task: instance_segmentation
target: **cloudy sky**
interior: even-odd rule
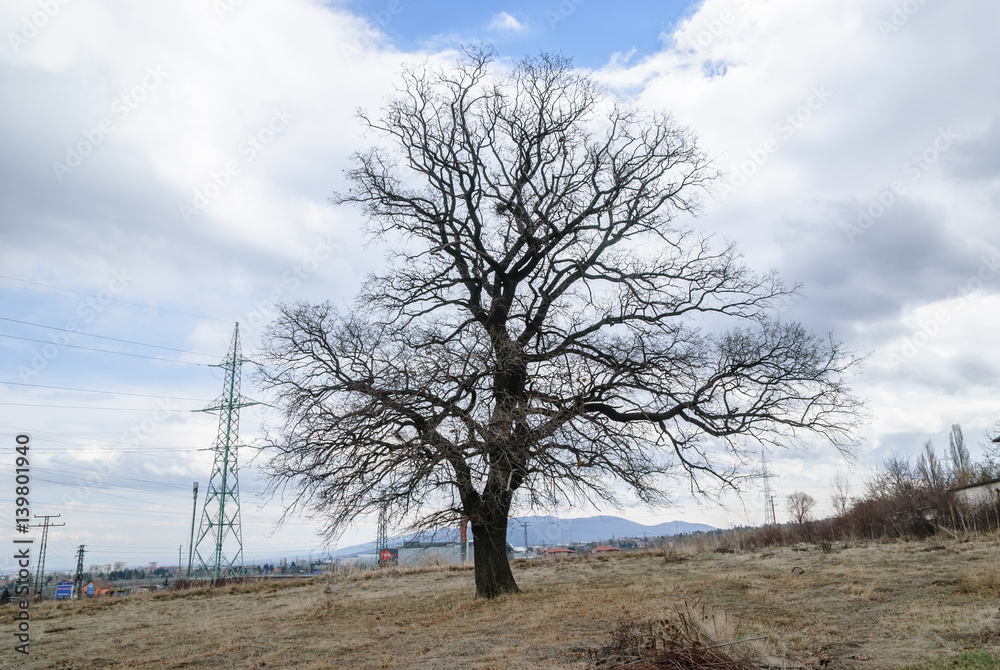
[[[218,419],[201,412],[221,392],[220,362],[238,320],[250,358],[276,301],[298,299],[348,303],[365,274],[381,266],[383,250],[365,243],[358,214],[327,205],[352,152],[369,144],[353,114],[357,108],[377,109],[406,62],[452,58],[459,44],[492,42],[505,62],[544,50],[559,50],[618,94],[648,109],[665,109],[694,131],[723,174],[693,226],[737,243],[752,266],[804,284],[800,297],[784,306],[785,314],[819,332],[830,331],[869,360],[853,383],[873,414],[853,464],[827,448],[771,454],[777,493],[808,490],[827,511],[830,480],[840,471],[859,489],[867,471],[892,453],[914,454],[928,438],[944,448],[950,424],[961,423],[974,454],[1000,412],[1000,353],[994,345],[1000,326],[1000,89],[997,84],[999,5],[983,0],[961,3],[921,0],[709,0],[697,2],[565,0],[464,3],[405,0],[180,0],[152,5],[112,0],[7,0],[0,8],[0,423],[3,444],[4,536],[13,525],[14,435],[32,436],[32,513],[60,515],[66,526],[52,531],[48,565],[69,568],[77,544],[88,545],[87,562],[176,563],[178,544],[187,552],[193,480],[207,484]],[[263,499],[249,449],[241,451],[244,539],[248,559],[322,551],[311,520],[297,517],[276,531],[282,501]],[[696,504],[680,495],[675,510],[626,509],[620,514],[649,523],[679,518],[721,526],[761,522],[762,498],[750,488],[721,507]],[[252,445],[267,417],[258,406],[242,413],[243,440]],[[342,545],[372,539],[374,524],[364,521],[344,535]]]

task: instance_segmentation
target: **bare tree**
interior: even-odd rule
[[[851,488],[848,479],[838,472],[835,476],[832,482],[832,491],[830,499],[832,506],[836,515],[841,516],[845,516],[850,505],[850,494]]]
[[[964,438],[960,424],[953,424],[949,436],[949,455],[951,463],[951,485],[956,486],[965,486],[974,482],[977,477],[977,466],[972,460],[968,449],[965,445]]]
[[[918,458],[916,466],[916,473],[928,492],[941,492],[948,486],[948,473],[944,464],[937,456],[932,441],[928,440],[924,445],[924,449]]]
[[[562,57],[546,55],[522,61],[507,72],[494,72],[489,51],[470,50],[453,69],[407,68],[401,87],[376,119],[361,112],[362,120],[391,146],[356,154],[349,192],[336,194],[334,203],[358,205],[367,215],[372,236],[399,244],[387,270],[369,278],[352,311],[342,312],[329,305],[287,304],[267,335],[263,376],[283,409],[285,424],[270,443],[272,484],[292,486],[295,504],[312,506],[327,522],[331,537],[355,519],[387,504],[394,523],[430,525],[468,516],[473,535],[477,594],[488,597],[518,590],[504,551],[511,507],[552,509],[567,503],[617,501],[627,490],[649,505],[667,503],[673,477],[683,474],[697,491],[705,481],[734,485],[750,470],[754,441],[786,446],[808,433],[846,450],[859,406],[843,380],[854,360],[838,343],[774,318],[773,301],[790,293],[774,274],[754,275],[730,245],[715,250],[709,240],[674,223],[678,216],[695,210],[697,193],[713,176],[692,135],[663,114],[645,114],[609,97]]]
[[[883,461],[882,467],[875,470],[866,482],[867,497],[874,500],[880,500],[892,498],[912,498],[918,493],[918,475],[914,472],[914,468],[907,456],[896,454]]]
[[[805,492],[797,491],[789,495],[787,499],[787,508],[794,522],[800,524],[809,519],[812,510],[815,506],[816,502],[814,498]]]

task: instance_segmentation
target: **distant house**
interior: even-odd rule
[[[102,578],[97,578],[92,581],[87,583],[84,588],[85,595],[90,596],[95,596],[110,595],[111,591],[116,588],[114,584]]]
[[[591,554],[605,554],[615,552],[620,552],[621,550],[616,547],[608,545],[604,545],[596,547],[589,550]]]
[[[543,554],[547,556],[563,557],[575,554],[575,552],[567,548],[561,547],[554,547],[543,551]]]
[[[958,500],[969,505],[977,505],[992,502],[1000,501],[1000,479],[994,479],[989,481],[965,486],[952,489],[952,492]]]

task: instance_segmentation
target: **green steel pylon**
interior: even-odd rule
[[[225,373],[223,393],[216,405],[201,411],[218,412],[220,417],[218,436],[214,447],[215,455],[213,467],[206,494],[198,535],[194,544],[197,567],[195,577],[208,577],[216,581],[222,578],[243,576],[244,572],[237,455],[239,419],[239,409],[259,403],[244,402],[240,392],[241,365],[248,361],[240,356],[239,327],[237,322],[229,352],[224,361],[218,365]],[[211,535],[211,545],[205,541]]]

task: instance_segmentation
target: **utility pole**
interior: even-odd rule
[[[191,531],[189,546],[189,559],[186,578],[187,580],[191,579],[194,545],[194,537],[197,507],[198,489],[198,483],[196,480],[193,484],[193,503]]]
[[[376,546],[377,565],[380,567],[389,563],[391,559],[384,558],[382,553],[388,550],[387,525],[387,503],[383,502],[380,507],[378,519]]]
[[[770,486],[769,479],[773,477],[768,471],[767,467],[766,452],[762,451],[761,460],[762,464],[763,496],[765,501],[764,508],[765,515],[764,526],[777,524],[774,509],[772,488]]]
[[[82,595],[83,564],[84,558],[84,551],[85,545],[80,545],[78,549],[77,558],[77,566],[72,587],[71,598],[80,599]]]
[[[467,525],[468,521],[467,517],[463,514],[460,521],[460,541],[461,545],[460,552],[460,559],[463,564],[467,562],[468,552],[468,544]]]
[[[217,366],[225,370],[224,389],[217,405],[201,410],[207,412],[218,412],[220,418],[218,436],[214,447],[215,458],[205,498],[200,529],[194,545],[198,563],[197,572],[210,577],[215,584],[223,577],[244,577],[243,552],[237,457],[240,408],[260,403],[244,401],[240,393],[241,365],[249,360],[243,358],[240,350],[239,327],[237,322],[226,359]],[[211,535],[213,541],[211,547],[205,540]]]
[[[62,515],[36,515],[33,517],[45,519],[42,524],[34,524],[33,527],[41,527],[43,530],[37,571],[35,581],[34,596],[41,597],[43,592],[44,586],[43,582],[44,576],[44,567],[46,555],[48,531],[49,527],[56,527],[65,526],[65,523],[54,524],[50,523],[50,518],[58,518]]]
[[[178,567],[176,575],[179,580],[183,568],[182,563],[182,549],[183,545],[181,543],[178,550]]]
[[[521,520],[516,521],[521,525],[523,529],[524,546],[526,554],[528,551],[528,522]]]

